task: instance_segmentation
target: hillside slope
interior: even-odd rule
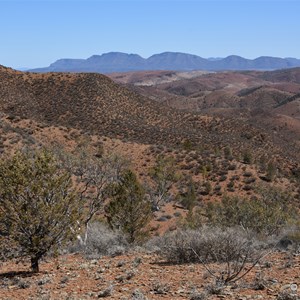
[[[280,161],[285,161],[282,166],[295,167],[299,160],[297,149],[298,144],[282,143],[286,137],[280,133],[267,130],[248,120],[243,114],[230,116],[225,118],[221,117],[208,116],[204,114],[181,111],[162,105],[120,85],[103,75],[90,73],[84,74],[52,73],[42,74],[24,73],[1,67],[0,72],[0,110],[7,114],[42,122],[47,125],[62,126],[79,129],[86,133],[120,139],[124,141],[146,144],[154,144],[182,148],[187,142],[198,149],[207,150],[212,153],[218,149],[230,146],[237,155],[247,150],[251,150],[257,159],[267,153]]]
[[[237,72],[200,73],[194,72],[189,73],[179,72],[155,72],[117,73],[108,75],[117,82],[126,83],[129,87],[143,95],[168,106],[187,111],[196,112],[203,114],[231,117],[241,116],[255,126],[263,129],[271,135],[274,130],[284,140],[289,139],[289,144],[300,141],[300,112],[298,104],[300,99],[300,68],[291,69],[268,72],[249,71]]]

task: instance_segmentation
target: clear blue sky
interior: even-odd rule
[[[193,0],[137,0],[133,1],[117,0],[37,0],[33,1],[21,0],[0,0],[0,64],[12,67],[37,67],[46,66],[60,58],[86,58],[94,54],[116,51],[139,54],[144,57],[148,57],[153,54],[168,51],[174,51],[191,53],[204,57],[223,57],[233,54],[239,55],[249,58],[253,58],[264,55],[284,57],[295,57],[300,58],[300,0],[239,0],[234,1],[220,0]]]

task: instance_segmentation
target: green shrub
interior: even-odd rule
[[[145,192],[142,186],[138,181],[136,175],[131,170],[127,170],[122,175],[119,182],[112,186],[112,197],[109,203],[105,208],[106,217],[112,229],[120,229],[125,233],[130,244],[142,240],[146,233],[146,226],[149,222],[152,215],[150,202],[146,200]]]
[[[75,235],[74,231],[76,222],[79,218],[80,202],[72,187],[71,175],[61,169],[59,164],[51,153],[44,150],[40,150],[33,153],[24,154],[19,152],[11,158],[0,162],[0,229],[0,235],[5,236],[12,243],[6,242],[7,246],[15,245],[19,256],[29,256],[31,260],[31,267],[34,272],[39,272],[39,260],[50,250],[67,240],[70,234]]]
[[[191,178],[187,183],[186,185],[186,189],[183,192],[179,193],[178,197],[180,202],[186,209],[191,210],[195,206],[196,202],[196,198],[195,183],[194,183]]]
[[[246,164],[251,164],[253,160],[251,152],[248,150],[244,152],[243,155],[243,162]]]

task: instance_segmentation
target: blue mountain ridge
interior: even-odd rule
[[[175,52],[166,52],[153,55],[146,59],[137,54],[130,54],[119,52],[111,52],[100,55],[94,55],[86,59],[59,59],[47,67],[28,70],[34,72],[88,72],[105,73],[152,70],[168,70],[181,71],[204,70],[214,71],[227,70],[272,70],[289,68],[300,67],[300,59],[292,58],[285,58],[262,56],[255,59],[247,59],[236,55],[232,55],[224,58],[212,59],[206,59],[199,56],[185,53]]]

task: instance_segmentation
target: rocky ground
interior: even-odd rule
[[[241,280],[220,290],[202,264],[191,264],[175,265],[166,263],[163,259],[156,255],[138,251],[126,255],[111,257],[103,257],[99,259],[87,260],[79,254],[69,254],[45,260],[41,264],[40,273],[34,275],[28,272],[29,268],[28,262],[18,263],[10,261],[1,264],[0,299],[90,299],[102,298],[111,299],[211,299],[236,299],[240,300],[253,299],[300,299],[299,289],[293,293],[291,287],[300,287],[300,256],[286,252],[276,253],[266,258]],[[221,266],[213,266],[213,268],[221,268]]]

